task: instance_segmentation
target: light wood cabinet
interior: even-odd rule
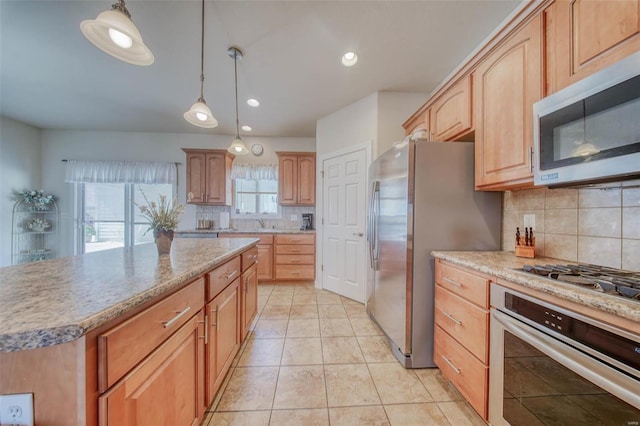
[[[248,269],[243,272],[242,277],[242,324],[241,335],[242,339],[246,338],[249,332],[252,323],[256,316],[257,312],[258,284],[257,268],[254,262]]]
[[[275,276],[277,280],[315,280],[315,234],[276,234],[275,253],[276,253],[275,268]]]
[[[557,0],[542,12],[545,24],[546,78],[547,83],[546,96],[597,71],[602,69],[631,54],[640,50],[640,0]]]
[[[424,129],[428,138],[429,138],[430,128],[430,110],[424,106],[411,116],[403,125],[406,135],[411,135],[415,130],[419,129]]]
[[[182,149],[186,154],[186,183],[187,203],[197,204],[220,205],[232,205],[231,171],[231,168],[234,156],[225,150]]]
[[[472,407],[486,420],[488,416],[489,330],[489,278],[449,264],[437,259],[435,275],[436,284],[435,295],[435,325],[434,361],[441,370],[444,377],[451,381],[469,402]]]
[[[211,403],[220,387],[231,364],[240,347],[241,339],[241,303],[240,286],[241,280],[239,276],[229,286],[206,305],[208,333],[206,382],[207,386],[207,404]]]
[[[502,45],[483,60],[473,74],[474,90],[475,158],[475,189],[490,190],[505,190],[510,188],[529,187],[533,185],[533,146],[532,135],[533,103],[542,98],[542,19],[538,16],[505,41]]]
[[[257,277],[259,281],[272,281],[274,278],[273,272],[274,260],[274,251],[273,244],[274,238],[273,234],[255,233],[257,234],[243,233],[220,233],[218,238],[258,238],[259,240],[257,246],[258,254]]]
[[[460,138],[469,133],[473,130],[472,123],[472,79],[470,75],[467,76],[450,88],[433,102],[430,108],[430,140],[439,141],[451,141]]]
[[[278,152],[279,164],[278,198],[280,205],[315,206],[315,188],[316,184],[315,177],[315,153]]]
[[[154,426],[163,424],[182,425],[199,425],[203,419],[205,408],[201,402],[204,389],[204,325],[204,316],[202,311],[190,319],[117,384],[99,398],[100,414],[99,424],[118,426]]]

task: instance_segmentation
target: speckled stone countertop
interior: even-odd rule
[[[452,263],[461,266],[487,274],[570,301],[635,321],[640,323],[640,301],[633,300],[606,294],[590,289],[531,274],[520,270],[525,265],[564,264],[577,263],[550,258],[539,258],[531,259],[516,257],[513,252],[499,251],[433,251],[432,256]]]
[[[289,229],[271,228],[258,228],[254,229],[205,229],[185,230],[177,231],[175,235],[179,237],[185,234],[215,234],[226,233],[241,234],[243,233],[252,234],[315,234],[316,230],[303,230],[296,228]]]
[[[219,265],[256,244],[260,240],[253,238],[206,239],[174,239],[170,255],[158,256],[155,244],[144,244],[125,249],[114,249],[81,255],[0,268],[0,352],[8,352],[55,345],[75,340],[90,331],[134,308],[179,286],[189,280]]]

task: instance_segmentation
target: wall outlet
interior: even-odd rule
[[[535,214],[524,214],[524,226],[528,228],[531,228],[535,230]]]
[[[33,393],[28,393],[26,394],[16,394],[0,395],[0,425],[14,426],[34,426]]]
[[[297,221],[298,219],[298,215],[296,214],[291,214],[290,216],[290,220],[293,221]]]

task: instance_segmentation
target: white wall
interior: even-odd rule
[[[54,191],[46,185],[41,185],[41,154],[40,131],[41,130],[3,116],[0,119],[0,266],[6,266],[11,265],[12,209],[16,200],[14,195],[15,191],[22,191],[26,189],[43,189],[48,192]]]
[[[116,132],[75,131],[42,130],[42,181],[48,182],[47,189],[59,196],[60,220],[60,256],[73,254],[72,243],[73,218],[71,184],[64,183],[65,165],[62,159],[87,160],[111,160],[166,161],[183,163],[178,168],[178,198],[180,202],[185,203],[186,185],[185,155],[181,148],[226,149],[234,136],[216,135]],[[314,151],[316,141],[312,138],[271,138],[245,137],[243,139],[249,148],[253,143],[262,143],[265,153],[259,157],[250,154],[239,159],[243,162],[272,163],[277,162],[276,151]],[[195,214],[195,209],[189,209],[185,214]]]
[[[394,142],[403,140],[405,136],[405,131],[402,125],[415,111],[427,101],[429,94],[417,93],[380,92],[378,97],[377,126],[377,142],[376,146],[377,150],[372,158],[376,159],[377,155],[384,152],[390,148]]]

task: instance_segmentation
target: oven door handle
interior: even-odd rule
[[[598,386],[635,407],[640,407],[640,396],[637,391],[638,387],[638,381],[586,355],[571,347],[499,311],[492,309],[492,317],[505,329],[561,364]]]

